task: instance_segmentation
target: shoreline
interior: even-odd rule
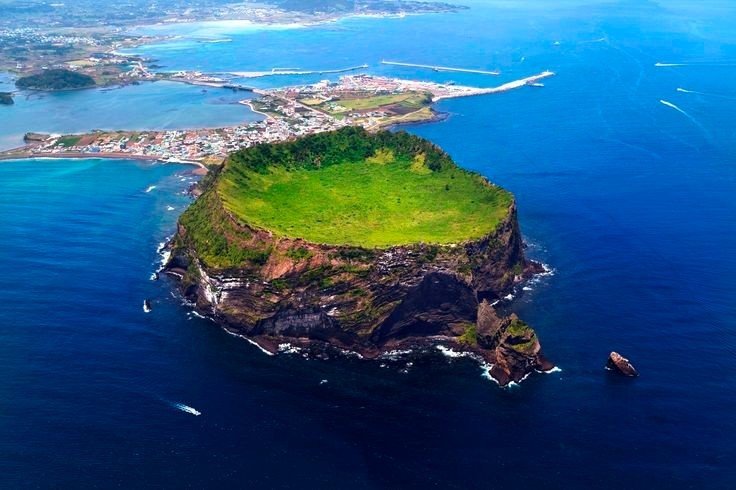
[[[47,153],[22,152],[18,154],[0,154],[0,162],[5,161],[21,160],[40,159],[77,159],[81,160],[88,159],[130,160],[157,162],[165,164],[177,164],[194,166],[202,169],[205,173],[209,171],[206,165],[201,162],[186,160],[169,159],[147,155],[108,153],[93,154],[76,152],[47,154]]]
[[[300,29],[353,19],[400,19],[411,16],[432,15],[456,13],[468,10],[472,7],[462,5],[455,5],[454,8],[420,11],[398,12],[383,12],[379,11],[359,13],[350,12],[329,14],[300,14],[304,16],[311,16],[312,18],[298,18],[299,14],[294,12],[283,11],[283,19],[254,19],[235,16],[230,18],[214,17],[206,17],[198,20],[174,18],[164,19],[154,23],[146,23],[142,24],[134,22],[125,26],[129,29],[151,28],[171,26],[180,26],[190,24],[238,24],[242,27],[259,27],[275,29]],[[289,20],[288,17],[297,18]]]
[[[336,339],[322,339],[295,337],[287,335],[248,334],[238,326],[229,322],[212,310],[202,308],[187,300],[181,288],[182,272],[165,263],[159,271],[167,277],[189,311],[201,319],[208,320],[226,334],[244,340],[269,357],[296,354],[307,357],[329,360],[332,356],[346,358],[356,358],[370,362],[391,360],[396,361],[406,360],[411,361],[421,357],[430,356],[437,352],[446,359],[466,358],[480,367],[480,376],[494,383],[501,389],[511,389],[519,386],[533,374],[551,374],[563,371],[560,367],[550,361],[541,353],[541,365],[516,380],[502,376],[494,369],[498,364],[498,360],[492,362],[487,353],[481,348],[458,343],[456,338],[445,335],[413,336],[379,345],[365,345],[344,343]],[[551,270],[542,263],[529,260],[540,268],[534,268],[518,284],[514,285],[514,291],[532,282],[537,278],[550,274]],[[506,300],[509,304],[518,294],[513,294],[511,299]],[[165,246],[170,247],[171,237]]]

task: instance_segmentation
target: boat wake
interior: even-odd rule
[[[687,63],[672,63],[658,62],[653,65],[656,67],[736,67],[736,63],[713,63],[707,62],[699,63],[695,62]]]
[[[736,100],[736,97],[727,95],[710,93],[703,92],[691,90],[686,89],[677,87],[676,91],[682,93],[699,95],[709,97],[715,97],[730,100]]]
[[[664,100],[660,100],[660,104],[661,103],[666,106],[672,108],[681,113],[687,117],[692,119],[690,115],[682,109],[676,105],[668,101]]]
[[[201,412],[192,407],[182,403],[176,403],[172,404],[174,408],[175,408],[183,412],[188,413],[195,416],[200,416]]]
[[[665,100],[660,100],[660,103],[677,111],[682,114],[686,117],[695,125],[702,130],[705,135],[707,140],[710,141],[712,140],[711,136],[704,126],[693,117],[685,111],[673,103]]]

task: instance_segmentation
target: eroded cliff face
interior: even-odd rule
[[[509,293],[524,278],[541,271],[540,266],[525,259],[514,204],[509,208],[507,216],[494,231],[482,239],[460,244],[440,246],[422,244],[377,250],[312,244],[301,240],[275,237],[269,232],[250,228],[226,212],[214,193],[203,197],[212,200],[220,220],[229,220],[228,229],[238,231],[227,238],[239,241],[239,246],[269,252],[236,268],[215,269],[203,263],[182,224],[172,244],[172,255],[166,271],[180,277],[183,294],[196,304],[197,309],[213,318],[231,331],[248,337],[269,351],[276,351],[279,344],[286,343],[309,348],[330,346],[359,353],[368,359],[396,349],[412,349],[442,345],[470,353],[492,365],[490,373],[501,385],[520,380],[533,370],[548,370],[554,366],[543,358],[535,332],[514,316],[501,318],[491,305]]]

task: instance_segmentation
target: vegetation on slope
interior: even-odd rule
[[[87,75],[63,69],[50,69],[37,74],[19,78],[16,82],[16,86],[21,89],[44,90],[66,90],[92,87],[96,84],[93,78]]]
[[[212,177],[205,194],[182,216],[182,222],[198,253],[210,265],[224,267],[237,264],[239,260],[261,261],[268,257],[268,250],[250,250],[249,237],[242,237],[231,217],[255,229],[265,229],[277,236],[303,239],[315,243],[365,248],[381,248],[418,243],[449,244],[480,238],[492,232],[507,215],[513,198],[508,192],[487,182],[482,176],[461,169],[454,164],[447,154],[428,141],[403,133],[382,132],[371,134],[361,129],[350,127],[333,132],[314,135],[291,142],[260,145],[232,154],[221,173]]]
[[[187,231],[187,236],[196,250],[199,258],[207,267],[226,268],[238,266],[247,262],[257,265],[262,265],[269,259],[270,249],[256,249],[242,241],[249,238],[228,219],[215,192],[204,193],[182,216],[180,222]]]
[[[509,193],[488,183],[483,177],[458,168],[446,154],[430,143],[408,134],[384,132],[372,135],[354,127],[310,137],[291,143],[258,147],[233,154],[218,182],[217,190],[227,210],[242,221],[256,228],[267,229],[281,236],[304,239],[310,242],[376,248],[419,243],[451,244],[482,237],[492,231],[506,217],[512,198]]]

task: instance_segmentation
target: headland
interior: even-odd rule
[[[554,367],[543,356],[535,332],[515,316],[503,316],[493,305],[541,267],[525,258],[512,195],[478,175],[458,168],[445,152],[426,140],[400,132],[368,132],[360,128],[348,127],[277,144],[263,144],[231,154],[222,168],[206,177],[202,194],[181,217],[165,271],[180,278],[182,292],[202,314],[210,316],[232,333],[244,336],[268,352],[301,348],[324,356],[336,351],[349,351],[370,359],[401,351],[414,352],[442,347],[477,359],[501,385],[520,380],[532,372]]]

